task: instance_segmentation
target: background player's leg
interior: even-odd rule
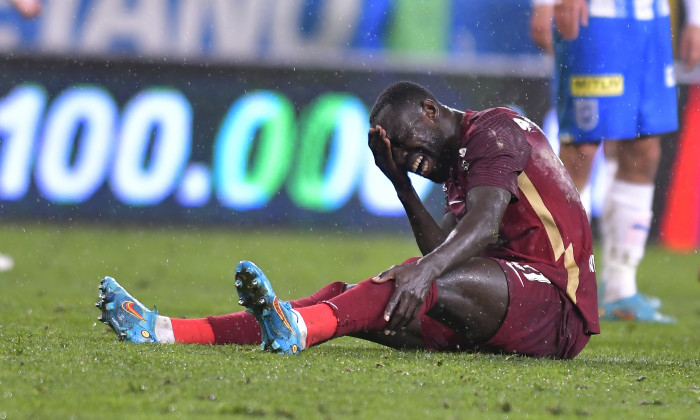
[[[636,280],[637,267],[643,258],[651,221],[655,178],[660,158],[660,138],[656,136],[644,138],[617,142],[618,158],[618,170],[607,194],[601,224],[602,229],[603,261],[601,280],[604,289],[601,306],[606,312],[604,316],[610,317],[614,309],[621,315],[617,318],[664,322],[672,320],[658,313],[653,305],[649,305],[646,299],[639,299],[639,310],[616,308],[615,303],[638,296]]]
[[[648,185],[653,188],[657,170],[661,155],[660,136],[652,136],[637,139],[617,142],[618,158],[618,169],[616,173],[616,179],[632,183]]]
[[[603,145],[604,150],[604,154],[606,166],[606,172],[605,176],[607,189],[608,189],[615,178],[617,172],[618,162],[618,142],[614,141],[605,141]]]
[[[658,136],[639,140],[615,141],[618,152],[618,170],[606,196],[601,222],[603,253],[601,280],[604,290],[602,302],[604,304],[633,296],[637,293],[636,282],[636,269],[643,256],[652,214],[651,209],[654,189],[653,182],[660,153]]]
[[[590,218],[591,209],[590,206],[590,192],[589,181],[593,162],[599,145],[592,143],[582,143],[580,144],[562,144],[560,148],[560,158],[571,177],[581,197],[581,201]]]
[[[579,144],[562,144],[560,150],[560,157],[576,186],[580,192],[586,186],[589,180],[591,172],[593,160],[597,151],[598,145],[591,143],[583,143]]]

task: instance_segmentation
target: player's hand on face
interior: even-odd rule
[[[565,40],[572,40],[578,37],[580,26],[588,26],[588,15],[587,0],[562,0],[556,4],[554,10],[554,15],[555,25],[558,31]]]
[[[692,70],[700,61],[700,27],[698,26],[688,24],[682,31],[679,50],[680,59],[683,61],[685,70],[688,71]]]
[[[421,265],[418,259],[417,261],[392,267],[373,278],[372,281],[376,283],[383,283],[391,280],[395,281],[395,289],[385,309],[384,317],[388,322],[385,328],[385,332],[396,332],[407,326],[417,315],[429,291],[433,280],[432,275],[425,264]]]
[[[393,156],[391,141],[387,136],[386,131],[379,125],[369,129],[368,138],[368,144],[373,154],[376,165],[395,186],[406,183],[411,184],[406,170],[399,168]]]

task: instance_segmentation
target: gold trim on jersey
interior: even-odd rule
[[[564,265],[567,271],[567,281],[566,294],[570,297],[574,304],[577,303],[576,294],[579,284],[579,276],[580,270],[576,263],[574,256],[573,244],[569,244],[566,248],[561,234],[557,226],[551,213],[546,206],[534,185],[524,171],[518,177],[518,185],[542,223],[545,229],[554,253],[555,260],[559,260],[562,255],[564,256]]]

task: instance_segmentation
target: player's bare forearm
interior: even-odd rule
[[[384,317],[387,321],[386,332],[395,332],[406,326],[417,314],[433,282],[450,269],[475,256],[481,255],[487,246],[497,240],[500,223],[511,198],[510,192],[494,187],[474,187],[467,195],[467,213],[447,237],[442,244],[419,260],[390,268],[374,278],[374,282],[380,283],[392,280],[396,282],[396,287],[386,306]]]
[[[397,188],[397,194],[406,212],[409,221],[417,244],[422,254],[425,255],[431,252],[443,242],[447,235],[427,210],[412,186],[409,187]]]
[[[409,219],[416,241],[423,255],[429,253],[444,240],[445,234],[426,209],[415,191],[405,168],[399,166],[394,158],[391,145],[391,140],[387,137],[386,132],[379,124],[369,129],[368,138],[368,144],[373,154],[377,166],[392,183]]]
[[[427,264],[431,266],[431,270],[436,278],[459,264],[483,253],[487,246],[496,242],[501,221],[512,195],[507,191],[496,187],[475,187],[467,194],[467,213],[445,239],[444,242],[423,258],[420,264]]]

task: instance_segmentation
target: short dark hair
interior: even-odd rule
[[[396,108],[396,111],[401,111],[411,105],[420,105],[424,99],[430,99],[437,102],[430,91],[419,84],[407,81],[402,81],[393,84],[386,88],[378,97],[371,111],[369,119],[371,127],[375,125],[377,116],[386,106],[390,105]]]

